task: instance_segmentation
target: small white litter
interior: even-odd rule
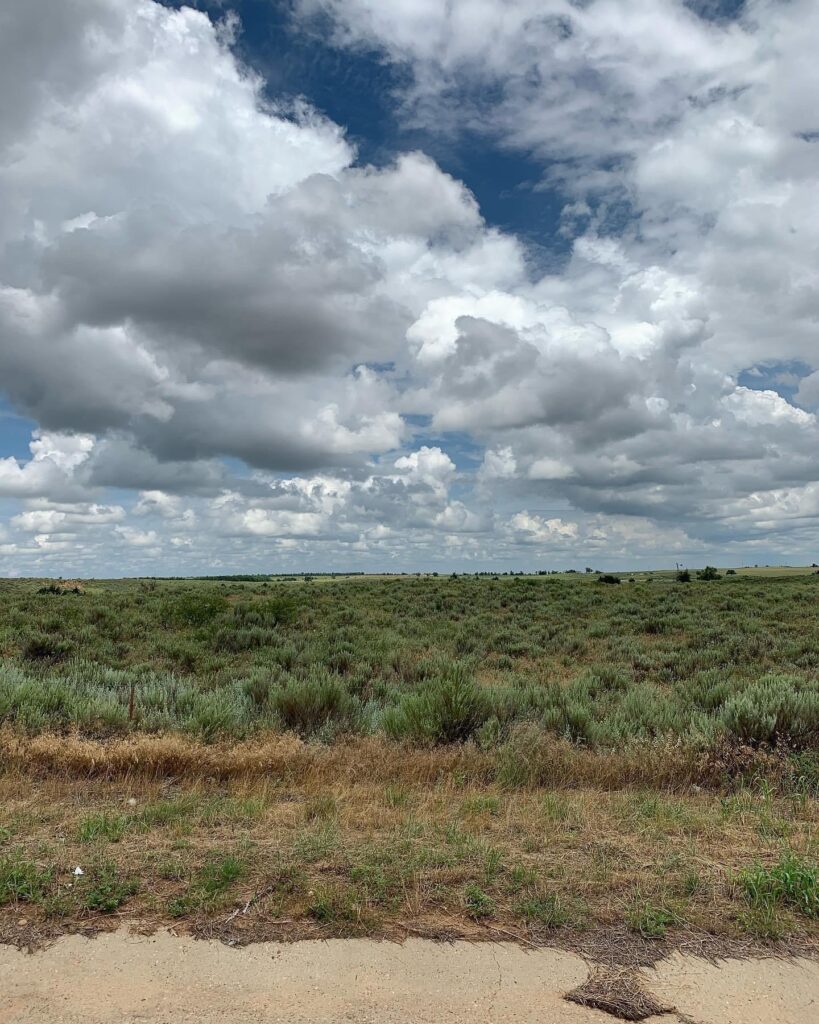
[[[85,872],[84,871],[80,866],[76,866],[74,870],[73,871],[73,875],[79,877],[79,876],[83,876]]]

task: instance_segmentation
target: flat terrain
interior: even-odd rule
[[[433,577],[272,580],[4,582],[0,592],[0,940],[34,949],[66,932],[94,933],[123,923],[219,938],[228,943],[343,936],[476,938],[585,951],[598,962],[644,962],[680,947],[743,955],[764,948],[809,955],[819,943],[819,871],[816,842],[819,813],[819,576],[741,576],[678,583],[674,573],[605,582],[588,574],[556,577]]]
[[[335,1024],[346,1020],[364,1024],[529,1024],[591,1024],[614,1020],[610,1014],[565,1000],[567,993],[583,990],[591,971],[579,956],[545,948],[530,953],[509,944],[438,944],[410,939],[404,945],[357,940],[289,944],[264,943],[238,951],[213,942],[196,942],[163,932],[148,938],[118,932],[90,941],[77,937],[63,939],[44,952],[32,956],[0,947],[0,1021],[11,1024],[230,1024]],[[704,1024],[814,1024],[819,1010],[819,965],[810,961],[729,961],[712,965],[678,955],[654,967],[630,973],[631,999],[620,1006],[635,1008],[653,1002],[657,1011],[643,1018],[651,1024],[684,1020]],[[608,979],[608,994],[623,999],[622,977],[619,984]]]

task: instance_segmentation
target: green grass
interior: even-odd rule
[[[570,916],[565,907],[563,901],[559,895],[534,892],[519,900],[515,906],[515,911],[529,926],[534,924],[549,928],[554,928],[562,926],[570,920]]]
[[[741,872],[738,877],[739,886],[752,910],[765,913],[780,906],[788,907],[809,918],[819,918],[819,864],[786,852],[776,864],[768,868],[758,865]]]
[[[220,904],[222,898],[236,882],[242,879],[247,874],[247,862],[233,854],[220,856],[213,856],[203,865],[192,880],[185,894],[172,900],[167,908],[172,917],[181,917],[203,909],[211,909]]]
[[[49,867],[44,868],[32,861],[24,858],[18,851],[0,858],[0,906],[15,902],[38,902],[44,897],[53,880],[53,869]]]
[[[626,919],[631,929],[637,932],[645,938],[659,938],[664,937],[670,927],[682,923],[681,916],[677,910],[663,904],[656,904],[645,898],[638,892],[635,896],[633,903],[626,915]]]
[[[113,815],[103,812],[89,815],[81,821],[78,830],[78,839],[83,842],[107,841],[112,842],[119,842],[130,826],[132,819],[126,815]]]

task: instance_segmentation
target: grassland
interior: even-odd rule
[[[0,583],[0,938],[25,942],[68,928],[97,928],[126,917],[149,924],[165,922],[234,940],[310,934],[471,934],[539,941],[594,942],[602,934],[661,944],[694,934],[733,942],[777,940],[810,944],[819,940],[819,873],[816,848],[819,783],[819,576],[793,573],[678,583],[674,575],[640,575],[613,586],[589,576],[502,577],[404,577],[251,581],[92,581],[67,591],[40,580]]]

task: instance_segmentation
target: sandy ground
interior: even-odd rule
[[[574,954],[548,949],[529,951],[510,944],[437,944],[416,938],[402,945],[364,940],[261,944],[234,950],[219,943],[180,938],[164,931],[148,938],[121,931],[89,940],[78,936],[64,937],[44,951],[32,954],[0,946],[0,1023],[7,1024],[256,1024],[260,1022],[388,1024],[464,1024],[612,1022],[611,1016],[566,1002],[562,996],[588,977],[587,963]],[[819,964],[811,961],[728,961],[716,966],[677,955],[641,974],[646,986],[664,1005],[672,1005],[697,1024],[815,1024],[819,1019]],[[675,1014],[649,1018],[649,1024],[679,1020]]]

